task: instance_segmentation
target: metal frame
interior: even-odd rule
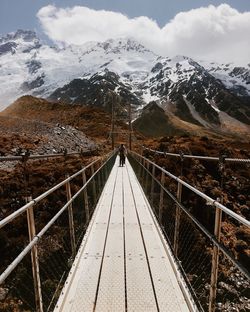
[[[215,303],[217,288],[217,280],[219,260],[219,252],[221,252],[250,280],[250,274],[246,268],[244,268],[220,242],[222,211],[250,229],[250,222],[244,218],[238,215],[225,206],[195,188],[156,164],[148,159],[137,153],[130,151],[130,155],[136,160],[140,167],[139,168],[140,176],[144,176],[144,174],[149,174],[152,178],[153,183],[157,183],[160,187],[159,213],[158,218],[159,223],[161,224],[162,213],[163,191],[176,203],[176,214],[174,238],[173,252],[178,260],[178,243],[179,229],[180,215],[182,211],[188,216],[209,239],[214,244],[213,251],[211,277],[210,289],[209,308],[209,312],[215,311]],[[214,207],[216,211],[215,218],[215,222],[214,237],[181,203],[182,186],[184,186],[205,200]],[[164,185],[164,175],[166,175],[178,182],[177,199]],[[161,172],[161,182],[155,176],[155,170],[157,167]],[[151,164],[153,169],[152,170],[152,174],[149,169],[149,164]],[[152,197],[152,184],[151,186],[150,196]]]
[[[43,312],[43,304],[41,286],[40,276],[39,269],[38,250],[37,245],[34,245],[31,250],[31,254],[32,270],[34,284],[35,300],[36,310],[40,312]],[[30,242],[33,240],[36,235],[35,223],[33,207],[30,207],[27,211],[27,220],[28,226],[29,238]],[[31,201],[31,197],[26,199],[28,200],[26,201]]]
[[[139,157],[146,162],[146,161],[153,165],[158,169],[162,171],[171,178],[175,180],[177,182],[179,182],[184,186],[195,193],[199,196],[203,198],[207,203],[220,209],[233,218],[248,227],[250,227],[250,221],[247,220],[234,212],[216,200],[215,200],[208,196],[186,182],[172,174],[155,163],[137,153],[131,151],[130,154]],[[145,166],[141,164],[144,168],[144,170],[147,170]]]
[[[43,304],[39,268],[39,262],[37,244],[45,233],[55,222],[66,209],[68,209],[69,223],[70,234],[72,253],[72,257],[75,257],[76,253],[76,247],[74,227],[73,216],[73,210],[72,203],[83,191],[85,206],[86,222],[89,223],[90,215],[88,201],[87,187],[94,179],[103,167],[104,167],[106,179],[108,179],[107,164],[116,153],[112,152],[102,158],[106,160],[100,163],[100,167],[95,171],[93,166],[100,162],[100,157],[71,176],[67,176],[65,180],[53,187],[33,200],[31,197],[26,199],[27,204],[0,221],[0,229],[12,221],[25,212],[27,212],[27,219],[30,242],[5,270],[0,276],[0,286],[30,251],[31,252],[32,268],[35,294],[36,312],[43,312]],[[37,203],[64,185],[65,185],[67,198],[67,202],[41,230],[39,233],[36,233],[34,215],[33,209]],[[81,174],[82,176],[83,185],[72,197],[70,186],[70,181]],[[90,167],[92,175],[86,182],[86,170]],[[96,199],[96,188],[95,190],[95,201]]]
[[[71,247],[72,257],[74,258],[76,254],[76,243],[74,225],[73,215],[73,211],[72,202],[68,207],[68,211],[69,227],[70,237]],[[65,185],[66,187],[67,202],[69,202],[70,201],[72,197],[70,183],[68,180]],[[70,176],[66,175],[66,179],[67,178]]]
[[[0,276],[0,286],[10,274],[29,252],[31,253],[32,266],[35,294],[36,311],[43,312],[43,303],[42,298],[37,247],[38,242],[45,233],[54,223],[64,211],[68,209],[70,234],[71,239],[72,255],[75,256],[76,252],[72,206],[73,202],[83,191],[86,220],[88,224],[90,216],[87,187],[92,181],[93,194],[96,202],[97,198],[97,187],[102,184],[102,176],[104,180],[108,178],[107,163],[116,153],[113,152],[106,157],[106,161],[101,162],[101,166],[95,171],[95,167],[101,160],[97,159],[71,176],[34,199],[27,197],[27,204],[0,221],[0,229],[22,214],[26,211],[30,242],[6,269]],[[175,176],[148,159],[137,153],[130,151],[130,155],[138,162],[140,175],[144,179],[150,194],[151,199],[153,198],[154,186],[157,183],[160,187],[160,195],[158,220],[162,220],[163,204],[163,197],[166,192],[176,205],[176,214],[173,251],[177,259],[178,257],[178,244],[180,215],[183,211],[209,239],[213,244],[213,253],[210,290],[209,309],[210,312],[214,311],[215,305],[219,257],[220,252],[224,254],[246,277],[250,278],[249,272],[242,266],[220,242],[222,212],[233,218],[250,229],[250,222],[232,211],[221,203],[213,199],[182,180],[181,178]],[[214,236],[182,205],[181,200],[182,190],[183,186],[198,195],[215,208],[216,213],[215,218]],[[66,189],[67,202],[45,226],[39,233],[36,233],[34,215],[34,209],[37,203],[64,185]],[[177,198],[164,186],[164,182],[166,175],[178,183]],[[70,181],[81,174],[83,186],[72,197],[70,186]],[[161,182],[155,176],[156,169],[160,170],[161,174]],[[86,170],[91,169],[91,178],[86,181]],[[98,174],[97,185],[94,178]],[[152,177],[152,184],[149,185],[150,177]],[[103,171],[99,171],[103,168]]]
[[[47,191],[37,197],[8,216],[2,220],[0,222],[0,229],[18,216],[23,213],[30,207],[37,204],[39,202],[46,197],[64,185],[68,182],[69,182],[76,177],[85,171],[93,165],[99,161],[99,159],[97,159],[79,171],[67,178],[63,181],[53,187]]]

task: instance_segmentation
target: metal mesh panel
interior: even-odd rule
[[[43,236],[39,241],[38,246],[39,267],[40,271],[41,286],[43,299],[43,305],[45,311],[52,311],[68,273],[71,266],[72,260],[72,252],[70,242],[70,237],[68,227],[68,212],[66,209],[56,221]]]
[[[130,161],[144,190],[154,212],[177,261],[188,286],[199,309],[200,310],[209,311],[210,298],[213,257],[216,239],[214,235],[215,228],[215,207],[199,196],[183,186],[179,193],[177,181],[161,174],[161,170],[158,168],[153,169],[151,164],[149,165],[146,160],[137,155],[130,157]],[[222,213],[221,238],[221,248],[219,259],[217,289],[217,295],[215,301],[215,307],[216,311],[248,311],[250,302],[249,287],[249,279],[241,272],[249,266],[247,252],[249,244],[249,229],[231,217]],[[224,181],[225,185],[230,184],[227,177]],[[235,181],[235,187],[239,186],[239,182]],[[239,265],[242,269],[241,271],[237,268]],[[241,196],[239,199],[244,200]]]
[[[0,312],[20,311],[24,311],[31,312],[36,310],[35,303],[35,297],[34,292],[32,271],[31,260],[30,254],[27,254],[18,266],[8,277],[1,286],[1,292],[2,300],[0,300]]]
[[[89,220],[86,214],[86,206],[88,206],[90,216],[92,215],[97,201],[102,191],[115,160],[115,155],[105,163],[102,169],[98,170],[101,164],[93,163],[97,166],[93,170],[87,169],[86,175],[87,185],[84,190],[79,191],[85,183],[81,174],[77,175],[72,179],[42,199],[30,206],[29,211],[32,211],[31,224],[34,229],[33,233],[34,241],[38,240],[33,250],[33,254],[37,260],[39,265],[39,271],[37,275],[32,274],[31,250],[17,264],[1,285],[0,311],[35,311],[40,302],[36,300],[34,284],[34,275],[38,277],[38,289],[41,289],[44,311],[52,311],[58,298],[79,246],[88,224]],[[7,267],[23,250],[28,245],[29,241],[26,212],[17,216],[0,230],[0,249],[1,253],[0,268],[2,274]],[[73,196],[72,203],[68,207],[64,206]],[[96,172],[91,179],[91,175]],[[58,212],[57,218],[54,218]],[[61,210],[63,206],[65,210]]]

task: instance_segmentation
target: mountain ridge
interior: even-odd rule
[[[19,30],[0,38],[0,82],[2,86],[0,93],[0,99],[2,107],[6,106],[16,98],[25,94],[40,96],[56,101],[63,101],[70,104],[84,104],[100,106],[105,108],[105,98],[109,92],[117,93],[121,98],[122,102],[130,102],[137,113],[152,100],[164,107],[167,102],[171,102],[175,107],[176,114],[181,118],[195,124],[200,124],[205,127],[222,127],[226,119],[232,118],[238,122],[249,125],[250,121],[250,63],[245,67],[238,67],[231,64],[219,64],[212,62],[198,62],[189,57],[179,56],[171,58],[157,55],[131,38],[111,39],[104,42],[89,42],[81,46],[70,46],[62,48],[52,47],[42,44],[34,32]]]

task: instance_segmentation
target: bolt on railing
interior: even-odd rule
[[[218,274],[220,274],[220,279],[230,279],[230,274],[226,275],[224,271],[231,267],[239,275],[246,285],[250,286],[250,275],[248,270],[232,253],[221,241],[222,217],[222,212],[232,224],[238,224],[242,227],[246,228],[246,231],[250,229],[250,222],[225,206],[220,202],[211,198],[196,188],[162,168],[150,160],[134,152],[130,152],[129,156],[131,164],[139,178],[160,225],[171,248],[174,256],[196,302],[200,309],[213,312],[221,302],[216,301],[218,282]],[[196,196],[198,201],[206,206],[210,207],[210,214],[215,215],[214,224],[214,232],[208,227],[201,223],[192,211],[192,207],[186,206],[189,201],[186,195]],[[168,185],[173,182],[177,182],[176,195],[166,187],[166,179],[168,179]],[[185,191],[185,201],[183,201],[182,194]],[[219,296],[221,301],[225,300],[221,296],[221,291]],[[220,281],[220,287],[224,286],[223,281]],[[150,181],[146,178],[147,174],[151,177]],[[155,200],[157,195],[160,200]],[[237,288],[237,282],[234,287]],[[224,270],[220,270],[222,266]],[[226,293],[226,289],[222,290]]]
[[[76,254],[79,247],[79,241],[83,236],[102,190],[115,161],[115,153],[113,152],[104,157],[100,157],[71,176],[67,175],[65,180],[59,183],[41,195],[33,199],[29,197],[26,204],[2,220],[0,220],[0,236],[13,221],[16,225],[19,219],[22,222],[24,214],[26,211],[29,237],[29,242],[15,257],[6,267],[8,256],[4,260],[1,256],[1,261],[5,260],[4,263],[0,263],[0,270],[4,269],[0,275],[0,286],[9,291],[6,297],[6,301],[14,302],[20,309],[19,305],[28,310],[40,312],[45,311],[52,311],[62,285],[66,278],[69,270],[67,266],[71,264]],[[58,191],[65,194],[66,202],[46,224],[42,228],[38,219],[40,211],[39,204],[45,204],[50,201],[52,205],[56,204],[50,196],[57,196]],[[77,192],[72,195],[72,190],[76,188],[75,184],[70,182],[77,180],[79,184]],[[30,287],[30,283],[27,284],[25,279],[33,279],[33,291]],[[15,288],[15,280],[20,284],[21,279],[24,286]],[[30,276],[29,269],[30,264],[32,269],[32,277]],[[30,254],[31,260],[31,264],[27,258]],[[64,185],[66,194],[61,190]],[[11,278],[13,274],[17,274],[15,278]],[[87,170],[89,172],[87,180],[86,174]],[[35,230],[38,224],[39,231]],[[68,240],[70,243],[70,248],[68,248]],[[0,301],[0,311],[2,306]],[[30,297],[34,294],[34,298]],[[38,214],[35,218],[35,213]]]

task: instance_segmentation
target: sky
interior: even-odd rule
[[[48,42],[60,45],[77,44],[83,44],[87,41],[103,41],[110,38],[132,37],[159,55],[171,56],[180,54],[201,59],[208,59],[218,61],[234,61],[238,63],[250,63],[250,0],[227,0],[223,1],[191,0],[84,0],[56,0],[52,1],[40,0],[0,0],[0,35],[20,29],[26,29],[35,30],[42,39]]]

